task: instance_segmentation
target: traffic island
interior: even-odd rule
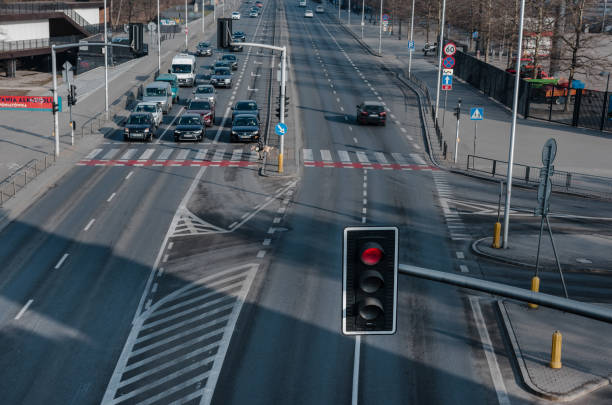
[[[533,393],[548,400],[561,401],[572,401],[598,389],[612,383],[612,346],[609,341],[609,336],[612,336],[612,325],[541,306],[537,309],[529,309],[526,304],[507,300],[498,300],[498,306],[507,335],[523,382]],[[558,369],[551,368],[551,337],[557,329],[563,334],[562,367]]]

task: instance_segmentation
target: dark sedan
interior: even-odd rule
[[[140,112],[136,113],[131,113],[126,122],[124,130],[124,140],[137,139],[151,141],[155,130],[155,120],[150,112]]]
[[[255,115],[259,121],[260,117],[259,108],[255,100],[241,100],[237,101],[233,108],[232,113],[232,121],[238,114],[246,114]]]
[[[202,119],[206,126],[213,126],[215,119],[215,108],[214,104],[207,100],[193,100],[189,102],[186,113],[189,114],[196,114],[200,115]]]
[[[246,141],[256,141],[260,138],[259,129],[259,119],[254,115],[246,114],[242,114],[234,117],[232,123],[231,138],[231,142]]]
[[[174,131],[174,138],[175,142],[184,140],[201,141],[205,136],[205,128],[202,121],[200,114],[185,114],[180,117]]]
[[[240,31],[237,31],[233,33],[233,40],[235,41],[246,42],[246,35],[244,32]]]
[[[210,45],[210,43],[206,42],[200,42],[196,47],[196,55],[199,56],[211,56],[213,55],[213,51]]]
[[[232,54],[224,54],[220,59],[220,61],[224,61],[229,62],[232,70],[237,70],[238,68],[238,60],[236,56]]]
[[[356,119],[359,124],[371,124],[386,125],[386,112],[384,106],[381,102],[375,101],[364,101],[363,103],[356,106],[357,109],[356,114]]]

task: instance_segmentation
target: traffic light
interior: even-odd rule
[[[461,98],[460,100],[459,98],[457,108],[456,106],[454,114],[458,119],[460,118],[461,104]]]
[[[343,252],[343,269],[342,332],[347,335],[370,334],[394,334],[396,329],[397,287],[398,263],[398,227],[348,227],[344,229]]]
[[[74,85],[70,85],[68,97],[68,104],[71,105],[75,105],[77,101],[76,95],[77,96],[76,90],[76,86]]]
[[[59,107],[58,103],[52,102],[52,110],[53,114],[57,113],[59,111]]]

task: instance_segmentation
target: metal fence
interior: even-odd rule
[[[55,156],[45,154],[43,158],[33,159],[26,164],[22,166],[5,179],[0,182],[0,206],[13,197],[31,181],[55,162]]]
[[[608,199],[612,199],[612,178],[555,170],[551,180],[553,190],[600,197]],[[496,177],[505,178],[507,174],[508,163],[505,161],[488,158],[480,156],[468,155],[467,164],[467,170],[481,173]],[[539,184],[541,167],[531,166],[522,164],[514,163],[513,168],[513,179],[524,184],[536,185]]]
[[[60,36],[62,37],[45,38],[25,40],[13,41],[0,41],[0,52],[18,51],[20,50],[44,48],[49,48],[53,44],[64,44],[76,42],[82,37],[80,36]]]

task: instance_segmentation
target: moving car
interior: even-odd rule
[[[210,102],[216,105],[216,92],[214,86],[209,84],[204,85],[199,85],[193,92],[194,96],[194,100],[205,100]]]
[[[238,65],[237,58],[235,55],[231,54],[225,54],[221,57],[220,61],[224,61],[229,62],[230,66],[232,70],[236,70],[238,69]]]
[[[231,142],[246,141],[257,141],[259,138],[259,120],[256,115],[246,114],[241,114],[234,117],[232,123],[232,127],[231,134],[230,138]]]
[[[174,141],[176,142],[184,140],[202,141],[205,136],[205,128],[203,125],[201,117],[199,114],[192,114],[186,113],[181,116],[178,121],[175,128],[174,135]]]
[[[200,42],[196,47],[196,55],[199,56],[212,56],[213,52],[209,42]]]
[[[133,112],[147,112],[152,114],[156,128],[162,123],[163,116],[163,112],[159,103],[153,102],[140,102],[134,107]]]
[[[172,73],[176,75],[178,79],[179,86],[193,86],[195,82],[196,67],[196,63],[195,56],[184,53],[173,56],[171,68],[168,73]]]
[[[219,60],[217,61],[216,61],[213,67],[213,69],[220,68],[224,67],[230,69],[232,68],[232,65],[230,61],[224,60]]]
[[[197,114],[201,116],[202,120],[206,126],[213,126],[215,119],[215,105],[207,100],[193,100],[189,102],[186,113],[191,114]]]
[[[375,101],[365,101],[360,104],[356,106],[357,110],[356,115],[356,119],[358,124],[366,124],[371,123],[381,125],[386,125],[386,112],[384,107],[381,102]]]
[[[170,83],[163,81],[155,81],[145,86],[142,101],[147,102],[155,102],[160,104],[163,112],[166,113],[172,108],[173,102],[173,98],[172,89]]]
[[[259,7],[257,8],[262,8],[263,6],[263,2],[260,1],[256,1],[255,4],[255,6]]]
[[[170,84],[172,92],[173,102],[178,104],[179,100],[178,91],[179,86],[178,83],[178,79],[176,75],[169,73],[163,73],[158,76],[155,80],[156,81],[167,82]]]
[[[212,74],[208,72],[206,73],[200,73],[196,74],[195,81],[195,86],[209,84]]]
[[[242,52],[243,50],[243,46],[241,44],[238,44],[234,45],[230,45],[230,51],[235,52]],[[240,41],[235,41],[238,42]]]
[[[246,36],[244,32],[240,31],[235,31],[237,32],[233,32],[232,37],[233,40],[236,41],[245,42],[246,40]]]
[[[313,11],[309,9],[307,9],[304,14],[304,17],[307,18],[313,18]]]
[[[257,17],[260,13],[260,8],[256,6],[252,6],[250,10],[252,14],[252,12],[256,12],[257,13]]]
[[[251,10],[249,13],[249,17],[254,18],[254,17],[258,17],[259,14],[257,10]]]
[[[255,100],[238,100],[232,110],[232,121],[237,115],[244,114],[255,115],[259,121],[260,118],[259,113],[259,108]]]
[[[325,11],[323,6],[316,6],[315,10],[317,14],[318,13],[324,13],[324,11]]]
[[[306,0],[300,0],[299,3],[299,7],[306,7]]]
[[[232,20],[240,20],[240,18],[241,16],[239,12],[235,11],[236,12],[232,12],[231,17]]]
[[[135,112],[130,114],[126,122],[124,130],[124,140],[137,139],[151,141],[154,133],[155,127],[154,119],[151,113],[147,112]]]
[[[211,77],[210,82],[213,86],[218,87],[223,86],[228,88],[232,88],[232,78],[230,69],[226,67],[215,68],[214,73]]]

